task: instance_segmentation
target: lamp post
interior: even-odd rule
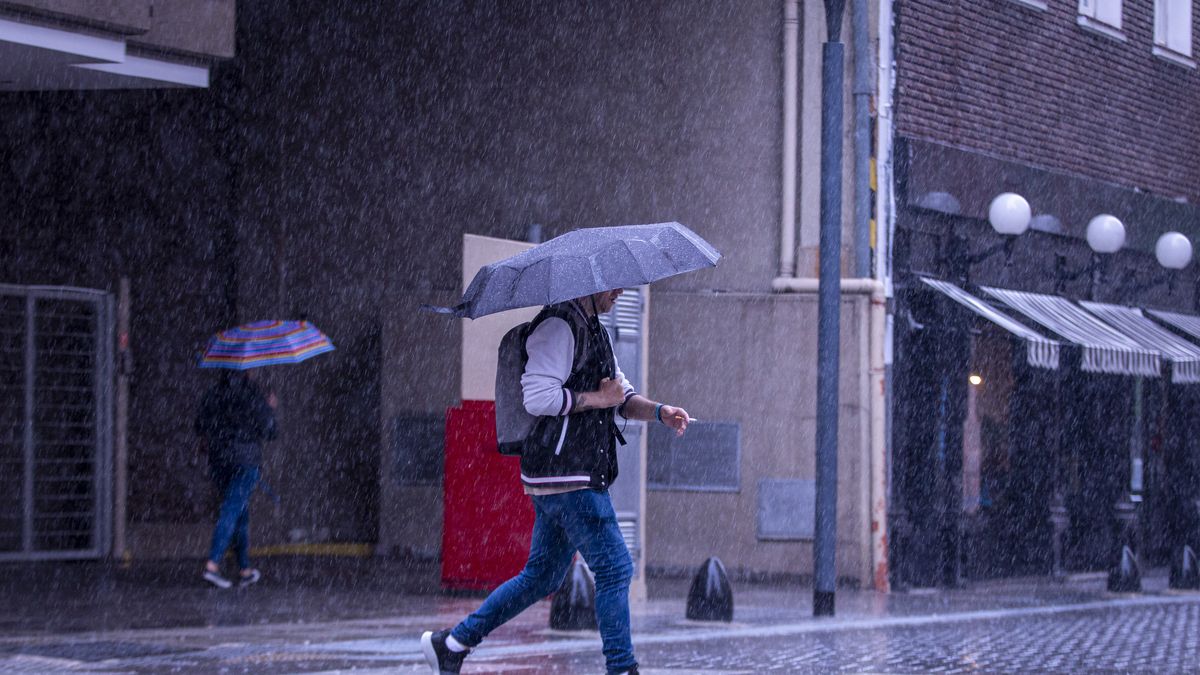
[[[965,286],[970,282],[970,268],[1003,250],[1006,256],[1006,260],[1010,261],[1017,237],[1028,229],[1032,220],[1032,209],[1026,199],[1016,193],[1002,193],[993,199],[988,208],[988,220],[995,232],[1002,236],[1002,242],[977,253],[970,253],[968,240],[954,232],[952,225],[947,238],[943,240],[943,249],[940,255],[949,278]]]
[[[837,488],[838,397],[840,324],[842,159],[844,44],[839,41],[844,10],[844,0],[825,0],[827,41],[823,46],[819,262],[817,410],[815,467],[816,471],[814,521],[814,579],[813,616],[832,616],[835,612],[836,569],[835,564]]]
[[[1076,279],[1085,274],[1089,275],[1087,298],[1094,301],[1095,289],[1103,284],[1105,269],[1109,260],[1107,256],[1120,250],[1125,243],[1126,233],[1123,223],[1117,217],[1107,214],[1100,214],[1091,219],[1086,229],[1086,240],[1092,251],[1091,259],[1087,265],[1075,271],[1068,271],[1065,256],[1055,255],[1056,292],[1062,292],[1066,282]]]
[[[1158,238],[1155,248],[1155,257],[1165,272],[1144,282],[1137,283],[1136,272],[1127,272],[1126,277],[1118,285],[1117,293],[1125,296],[1129,296],[1166,282],[1168,295],[1173,293],[1178,271],[1186,268],[1191,261],[1193,249],[1189,239],[1181,233],[1172,231],[1163,234]],[[1138,304],[1135,299],[1127,298],[1128,304]]]

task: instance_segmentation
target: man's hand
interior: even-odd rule
[[[272,409],[276,409],[278,404],[278,400],[276,394],[272,391],[268,394],[267,401],[268,406]]]
[[[686,410],[681,408],[664,404],[660,412],[663,424],[675,430],[677,436],[682,436],[686,430],[690,417]]]
[[[624,401],[624,391],[620,382],[610,378],[604,378],[596,391],[579,393],[575,408],[576,412],[589,410],[612,408],[621,405]]]

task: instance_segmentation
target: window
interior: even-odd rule
[[[1079,0],[1079,12],[1082,25],[1088,26],[1092,21],[1114,29],[1120,30],[1122,26],[1122,0]]]
[[[1155,44],[1179,55],[1190,57],[1192,53],[1192,0],[1155,0]]]

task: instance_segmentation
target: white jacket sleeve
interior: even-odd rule
[[[570,326],[562,318],[552,317],[542,321],[526,340],[527,363],[521,379],[524,406],[529,414],[537,416],[560,416],[568,414],[574,405],[574,396],[564,385],[570,375],[574,357],[575,343]]]
[[[637,393],[634,387],[628,380],[617,362],[615,351],[613,352],[613,360],[616,371],[616,375],[615,379],[621,384],[624,394],[625,401]]]

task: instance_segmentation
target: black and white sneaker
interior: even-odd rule
[[[252,568],[251,569],[242,573],[239,578],[238,584],[239,588],[252,585],[258,582],[261,578],[261,574],[259,570]]]
[[[446,640],[450,633],[449,629],[436,632],[425,631],[421,637],[421,647],[427,661],[436,675],[453,675],[459,673],[463,662],[470,650],[456,652],[447,647]]]
[[[219,572],[215,572],[205,569],[202,575],[202,578],[218,588],[227,589],[232,586],[232,582],[223,576]]]

